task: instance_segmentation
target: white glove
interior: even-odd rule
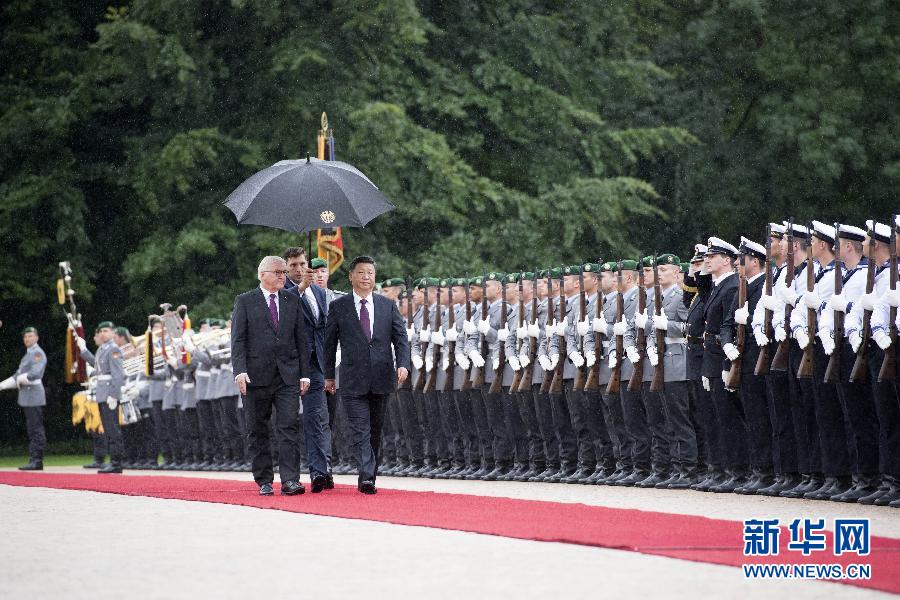
[[[780,301],[785,304],[795,305],[797,298],[796,293],[785,285],[778,284],[775,288],[775,292]]]
[[[593,367],[596,362],[596,353],[589,351],[585,351],[585,365],[589,368]]]
[[[470,361],[464,354],[460,353],[456,353],[455,356],[456,363],[461,369],[465,370],[469,369],[471,365]]]
[[[727,343],[723,345],[723,350],[727,358],[732,362],[737,360],[740,356],[740,352],[736,346],[732,343]]]
[[[878,294],[874,292],[865,294],[861,297],[861,303],[864,310],[873,311],[878,301]]]
[[[834,340],[828,335],[822,336],[820,330],[820,339],[823,346],[823,350],[825,354],[830,356],[834,351],[836,346]]]
[[[735,310],[734,319],[736,323],[742,325],[746,326],[749,320],[749,309],[748,302],[745,302],[743,306]]]
[[[445,342],[445,338],[442,332],[440,330],[432,332],[431,337],[431,342],[438,346],[442,346]]]
[[[576,331],[578,335],[583,337],[590,331],[591,327],[590,322],[586,319],[577,322],[576,327]]]
[[[516,339],[522,340],[528,337],[528,324],[523,325],[523,326],[516,328]]]
[[[647,309],[642,313],[635,313],[634,320],[636,328],[641,329],[645,329],[647,321],[649,317]]]
[[[183,346],[185,351],[189,353],[194,353],[196,347],[190,336],[186,335],[183,338]],[[187,332],[184,333],[187,334]]]
[[[75,338],[76,344],[80,351],[86,351],[87,349],[86,341],[82,338],[76,335]]]
[[[16,376],[16,384],[21,387],[22,386],[30,385],[31,383],[28,378],[27,372]]]
[[[455,343],[458,339],[458,331],[454,326],[448,329],[446,336],[446,341],[448,342]]]
[[[112,397],[108,397],[106,404],[110,410],[115,410],[118,404],[118,400],[116,398]]]
[[[802,328],[798,328],[793,331],[793,338],[797,341],[798,345],[801,350],[806,348],[809,344],[810,340],[808,335]]]
[[[761,301],[765,309],[773,312],[777,312],[781,310],[783,306],[783,302],[775,295],[765,295],[765,294],[761,297]]]
[[[475,334],[478,330],[475,324],[470,320],[466,320],[463,324],[463,330],[466,335],[471,335]]]
[[[474,349],[469,352],[468,356],[475,367],[480,368],[485,365],[485,361],[483,357],[478,353],[478,351]]]
[[[704,390],[708,392],[711,391],[710,381],[709,380],[706,376],[702,376],[701,379]]]
[[[425,359],[424,364],[426,373],[428,373],[432,371],[434,366],[434,362],[433,357],[429,354]]]
[[[653,367],[657,366],[659,361],[658,354],[656,347],[648,344],[646,351],[648,360]]]
[[[821,299],[817,292],[814,290],[812,291],[805,291],[803,294],[803,302],[807,308],[817,310],[821,304]]]
[[[653,325],[655,329],[665,331],[668,327],[668,318],[664,313],[659,315],[653,315]]]
[[[830,301],[832,309],[839,312],[846,312],[847,307],[849,302],[842,292],[841,294],[835,294],[832,296]]]
[[[626,332],[628,327],[628,323],[623,315],[621,321],[617,322],[613,325],[613,334],[616,336],[623,336]]]
[[[513,370],[514,371],[518,371],[523,367],[516,356],[510,356],[507,360],[508,363]]]
[[[761,347],[768,345],[769,341],[768,337],[765,334],[762,329],[758,329],[754,331],[754,335],[757,345]]]
[[[550,356],[549,361],[550,369],[548,370],[555,370],[558,364],[559,360],[559,354],[554,354]]]
[[[412,358],[412,363],[413,367],[417,370],[421,370],[422,366],[423,368],[424,363],[423,359],[419,356],[413,355]]]
[[[570,360],[576,368],[581,368],[585,363],[585,359],[579,352],[575,351],[569,354],[569,358]]]
[[[608,363],[610,370],[611,370],[615,369],[618,363],[618,361],[615,353],[612,353],[609,355],[609,359]]]
[[[523,353],[518,355],[518,359],[520,364],[522,368],[526,368],[530,363],[530,359],[528,355],[528,354],[523,352]]]
[[[891,307],[900,307],[900,286],[898,289],[892,290],[888,289],[883,296],[883,298],[886,304]]]
[[[774,333],[774,337],[775,341],[780,342],[787,340],[787,333],[784,327],[776,327]]]
[[[427,329],[422,329],[419,334],[419,341],[422,342],[427,342],[430,340],[431,336],[431,330],[426,328]]]
[[[640,356],[637,350],[634,346],[629,346],[626,350],[626,354],[628,358],[633,364],[637,364],[640,360]]]
[[[446,371],[449,367],[449,356],[444,356],[441,361],[441,370]]]
[[[862,340],[860,334],[855,330],[850,332],[849,337],[849,342],[851,346],[853,353],[858,353]]]
[[[874,340],[881,350],[885,350],[891,345],[892,341],[890,336],[886,332],[882,330],[878,330],[873,336]]]
[[[593,331],[601,334],[608,338],[609,330],[609,326],[605,319],[595,317],[592,321],[592,327]]]
[[[498,339],[500,342],[504,342],[508,339],[510,332],[508,328],[500,328],[497,333]]]
[[[492,359],[492,368],[495,372],[499,367],[500,363],[500,361],[499,357],[496,357]]]
[[[0,391],[5,390],[16,389],[17,385],[15,376],[12,376],[0,382]]]
[[[407,328],[406,330],[408,342],[412,342],[413,339],[415,335],[415,329],[413,328]]]
[[[538,362],[544,372],[552,371],[551,363],[548,357],[544,355],[538,356]]]
[[[729,371],[727,371],[723,370],[721,373],[721,377],[724,383],[728,381]]]
[[[487,335],[491,328],[489,319],[483,319],[478,322],[477,326],[477,330],[483,335]]]
[[[555,332],[557,336],[562,337],[566,335],[567,325],[567,321],[563,321],[555,323],[554,328]]]
[[[339,366],[341,362],[341,349],[339,345],[336,350],[336,354],[335,367]]]
[[[539,323],[535,322],[528,325],[528,335],[534,338],[538,338],[540,334],[540,328]]]

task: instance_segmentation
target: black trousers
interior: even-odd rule
[[[168,441],[172,459],[177,462],[181,462],[185,459],[185,455],[179,430],[179,415],[180,409],[176,407],[169,409],[164,409],[163,414],[165,422],[166,433]]]
[[[700,379],[689,380],[691,405],[690,413],[697,439],[698,455],[698,464],[716,468],[720,463],[716,462],[718,449],[716,445],[717,439],[715,429],[714,416],[712,412],[712,406],[711,393],[704,388]]]
[[[772,426],[766,390],[766,382],[764,377],[755,375],[752,371],[743,371],[741,376],[740,391],[740,397],[747,424],[749,464],[752,468],[765,472],[773,472],[773,451],[772,447],[773,439]]]
[[[381,437],[388,394],[366,394],[358,395],[345,393],[343,397],[347,414],[347,421],[351,442],[359,468],[358,475],[359,482],[376,480],[381,442]]]
[[[105,434],[97,433],[91,433],[93,454],[95,461],[99,463],[103,463],[108,453],[108,443]]]
[[[143,423],[140,421],[122,426],[121,427],[126,460],[132,463],[139,462],[143,459],[144,441]]]
[[[879,425],[871,385],[868,378],[851,383],[849,380],[856,357],[848,341],[844,341],[841,348],[834,351],[841,350],[841,382],[838,389],[842,406],[854,435],[856,461],[852,468],[853,474],[870,477],[879,474]]]
[[[564,379],[564,394],[567,411],[570,417],[571,427],[575,437],[577,452],[577,463],[579,467],[590,470],[595,467],[597,460],[593,436],[588,425],[588,418],[586,406],[582,397],[584,393],[582,389],[574,389],[574,379]]]
[[[517,397],[516,402],[520,417],[524,425],[527,441],[527,446],[528,462],[533,466],[538,466],[543,470],[547,463],[544,440],[538,421],[532,388],[522,392],[516,392]]]
[[[223,456],[221,437],[213,409],[212,400],[198,400],[196,409],[200,427],[200,435],[202,450],[202,460],[209,462],[213,462]]]
[[[606,385],[603,384],[600,393],[605,410],[608,430],[610,433],[617,465],[620,468],[630,469],[634,467],[633,456],[633,449],[634,445],[625,425],[621,394],[617,393],[611,394],[606,394]]]
[[[558,443],[561,467],[565,469],[571,469],[576,467],[578,463],[578,443],[572,423],[572,418],[569,412],[568,404],[565,394],[565,385],[561,393],[548,393],[547,397],[550,405],[554,429]],[[552,376],[552,372],[545,375]]]
[[[422,399],[425,417],[424,425],[425,433],[426,456],[432,460],[441,463],[449,462],[448,445],[447,440],[444,435],[444,431],[441,419],[441,413],[439,405],[438,393],[435,391],[423,393]]]
[[[158,460],[159,450],[158,442],[156,436],[155,424],[152,420],[152,409],[149,407],[140,409],[140,414],[141,420],[138,422],[142,425],[143,441],[143,446],[141,454],[141,460],[150,462],[156,464]]]
[[[225,457],[232,460],[243,461],[245,457],[244,448],[244,435],[241,430],[238,417],[237,396],[229,396],[213,400],[213,404],[221,432],[224,449]]]
[[[747,428],[744,414],[737,394],[725,389],[723,380],[719,377],[710,381],[717,426],[720,433],[720,440],[723,457],[723,467],[731,469],[745,469],[749,462],[747,443]]]
[[[473,411],[472,402],[469,391],[454,391],[453,397],[456,408],[465,458],[465,464],[471,466],[481,463],[481,450]]]
[[[455,400],[455,395],[453,391],[447,392],[441,391],[437,393],[443,436],[447,443],[447,456],[454,466],[464,465],[466,461],[465,445],[460,425],[459,416]]]
[[[792,340],[790,346],[788,378],[791,389],[793,425],[797,443],[799,468],[801,473],[822,473],[820,445],[815,407],[814,386],[812,378],[801,379],[796,376],[800,365],[803,353],[796,341]]]
[[[799,473],[797,443],[794,432],[790,389],[787,372],[770,370],[765,376],[767,397],[773,432],[773,457],[774,469],[776,473]],[[770,346],[770,354],[774,351],[774,346]]]
[[[492,465],[495,461],[493,438],[492,432],[488,417],[485,398],[485,391],[481,388],[472,387],[468,392],[480,447],[480,456],[483,463]]]
[[[485,384],[482,389],[482,395],[486,412],[488,426],[491,433],[491,445],[493,449],[494,463],[500,465],[510,465],[513,460],[513,447],[510,434],[507,428],[503,403],[505,392],[502,388],[499,393],[490,393],[490,384]]]
[[[541,383],[536,383],[532,385],[532,394],[537,425],[543,442],[544,456],[546,462],[546,466],[551,467],[559,468],[560,464],[560,459],[559,440],[557,439],[553,423],[552,408],[550,404],[548,394],[540,392]],[[544,466],[536,461],[534,460],[537,466]]]
[[[404,436],[404,455],[410,462],[420,465],[424,463],[424,435],[412,389],[402,388],[397,391],[397,397]]]
[[[254,479],[258,485],[272,482],[274,478],[270,443],[269,424],[274,408],[275,414],[275,436],[278,449],[279,474],[282,482],[299,480],[300,471],[298,459],[294,446],[299,427],[299,394],[297,386],[289,386],[280,380],[268,386],[248,386],[244,402],[248,420],[250,457]]]
[[[163,454],[163,461],[173,461],[174,457],[169,437],[163,410],[162,405],[162,400],[151,402],[150,414],[156,440],[157,448],[157,452]],[[152,460],[156,461],[155,456]]]
[[[887,381],[881,382],[877,381],[884,357],[884,352],[871,340],[868,355],[869,361],[869,371],[879,428],[878,444],[879,448],[879,472],[895,478],[900,477],[900,408],[895,382]]]
[[[189,409],[178,410],[178,421],[179,435],[181,439],[183,452],[185,461],[190,462],[196,462],[202,460],[202,455],[199,422],[198,416],[196,408],[187,408]]]
[[[339,388],[334,394],[326,394],[328,405],[329,421],[332,443],[331,448],[330,465],[335,465],[348,462],[352,464],[356,460],[347,449],[346,415],[341,402],[341,392]]]
[[[695,430],[690,414],[691,403],[690,398],[690,383],[685,381],[664,382],[664,408],[670,433],[670,457],[672,464],[685,469],[692,469],[698,464],[698,446]],[[765,403],[763,398],[763,406],[765,409]]]
[[[625,428],[631,443],[631,463],[634,468],[647,469],[651,468],[651,435],[647,423],[647,418],[642,397],[642,390],[629,391],[627,388],[628,384],[627,380],[623,377],[620,389],[620,394]]]
[[[641,396],[647,421],[647,427],[650,434],[651,446],[651,463],[654,470],[661,471],[668,471],[672,466],[671,450],[673,443],[673,434],[664,405],[665,399],[664,393],[650,390],[651,381],[642,382]]]
[[[111,463],[117,464],[121,462],[124,456],[124,448],[121,431],[118,420],[119,413],[118,407],[114,410],[109,408],[107,404],[104,402],[99,404],[101,421],[104,429],[104,436],[107,441],[109,454]]]
[[[825,355],[821,342],[816,338],[813,384],[816,417],[818,425],[822,470],[826,476],[848,477],[852,472],[850,448],[855,446],[855,441],[845,420],[836,383],[824,383],[824,376],[830,357]]]
[[[392,460],[404,458],[403,438],[404,436],[399,406],[396,393],[389,395],[387,400],[385,426],[390,428],[390,436],[385,435],[385,450],[389,453],[385,456]]]
[[[504,387],[501,398],[503,407],[505,426],[507,434],[513,453],[513,459],[516,464],[529,464],[529,449],[527,429],[520,411],[521,397],[517,392],[511,391],[508,387]]]
[[[31,461],[42,462],[46,448],[46,437],[43,420],[43,406],[32,406],[28,407],[22,407],[26,422],[26,429],[29,442],[29,457]]]

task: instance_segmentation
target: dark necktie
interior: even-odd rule
[[[278,329],[279,325],[278,310],[275,301],[275,294],[269,294],[269,310],[272,320],[275,329]]]
[[[371,330],[369,313],[366,305],[367,299],[360,299],[360,321],[363,332],[367,340],[371,343]]]

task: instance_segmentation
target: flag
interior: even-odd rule
[[[330,274],[334,273],[344,261],[344,252],[341,228],[317,229],[317,254],[319,258],[326,260]],[[317,137],[317,146],[318,158],[322,160],[335,160],[335,144],[333,132],[328,126],[327,115],[323,111],[321,120],[322,126]]]
[[[65,370],[65,382],[69,384],[76,383],[82,383],[87,381],[86,362],[81,358],[74,334],[77,333],[79,337],[84,338],[84,330],[80,323],[75,331],[70,328],[66,329]]]

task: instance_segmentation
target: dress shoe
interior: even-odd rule
[[[484,476],[483,480],[488,481],[496,481],[501,477],[507,474],[511,471],[512,467],[507,464],[497,463],[495,467],[491,472]]]
[[[315,494],[324,491],[327,480],[325,475],[317,473],[311,478],[311,492]]]
[[[640,481],[642,481],[650,476],[650,472],[641,468],[635,468],[627,477],[617,480],[614,485],[625,487],[632,487]]]
[[[877,506],[889,506],[896,500],[900,499],[900,487],[891,486],[888,491],[880,496],[874,500],[873,504]]]
[[[103,468],[104,464],[104,460],[95,458],[93,462],[89,464],[83,465],[83,468],[88,469],[98,469]]]
[[[618,468],[606,478],[603,482],[604,485],[615,485],[617,481],[618,481],[627,477],[632,473],[632,469],[624,466]]]
[[[554,476],[559,472],[559,467],[552,465],[548,465],[545,469],[533,477],[529,478],[529,481],[534,482],[543,482],[548,480]]]
[[[335,486],[333,476],[331,473],[329,473],[325,475],[326,479],[325,488],[327,490],[334,489]]]
[[[806,484],[788,491],[791,495],[787,495],[787,493],[781,494],[783,497],[794,498],[803,498],[807,493],[816,491],[821,488],[825,480],[824,476],[820,473],[813,473]]]
[[[780,497],[791,498],[801,498],[807,491],[811,491],[809,483],[812,481],[812,475],[807,473],[801,475],[801,480],[794,488],[786,488],[778,492]]]
[[[735,489],[735,493],[746,495],[755,495],[761,490],[771,486],[774,482],[774,475],[767,472],[760,473],[758,472],[745,484]]]
[[[577,469],[573,467],[567,466],[561,466],[560,470],[555,474],[549,478],[544,481],[552,483],[558,483],[563,481],[575,473]]]
[[[482,480],[482,478],[490,472],[494,468],[486,466],[488,464],[482,464],[478,469],[469,475],[466,476],[466,480]]]
[[[358,491],[364,494],[376,494],[377,490],[373,481],[367,480],[358,483]]]
[[[671,489],[676,490],[685,489],[689,489],[694,479],[689,473],[680,470],[677,475],[655,486],[659,489],[662,485],[664,489]]]
[[[446,479],[460,479],[462,473],[466,471],[467,467],[463,464],[457,464],[444,474],[440,477]]]
[[[874,493],[877,488],[878,481],[875,477],[859,475],[854,477],[854,486],[842,494],[831,496],[830,501],[848,503],[855,503],[860,499]]]
[[[791,489],[800,483],[800,476],[796,473],[780,473],[776,475],[775,480],[772,485],[757,491],[757,495],[763,495],[773,497],[777,497],[782,490]]]
[[[897,499],[890,502],[887,506],[894,508],[900,508],[900,498]]]
[[[297,481],[291,480],[286,482],[282,483],[281,490],[282,495],[292,496],[297,495],[301,495],[305,493],[305,488],[301,482]]]
[[[840,494],[846,491],[850,487],[846,484],[849,482],[849,478],[832,477],[826,477],[822,485],[817,489],[809,491],[803,495],[803,499],[816,500],[828,500],[831,496]]]
[[[566,478],[561,480],[563,483],[570,484],[577,484],[585,482],[593,473],[595,466],[593,465],[581,465],[576,471]]]
[[[515,463],[511,469],[505,474],[501,476],[498,476],[498,481],[513,481],[518,473],[524,472],[523,469],[524,465],[520,463]]]
[[[736,489],[747,483],[748,480],[742,471],[733,471],[728,479],[720,484],[709,488],[709,491],[715,493],[732,493]]]
[[[537,465],[531,464],[527,470],[517,477],[516,481],[528,481],[532,478],[540,474],[545,468],[543,465]]]
[[[98,470],[98,474],[111,474],[122,473],[122,468],[120,463],[110,463]]]
[[[690,488],[698,491],[709,492],[711,489],[724,483],[729,479],[729,475],[725,471],[718,469],[713,469],[707,473],[707,476],[701,481]]]
[[[664,471],[653,471],[650,476],[636,483],[634,487],[647,488],[655,488],[656,485],[665,481],[670,477],[669,473]]]
[[[18,467],[18,470],[25,471],[36,471],[43,470],[43,464],[41,460],[34,460],[32,459],[25,465]]]
[[[259,496],[273,496],[274,492],[272,484],[268,483],[265,483],[259,486]]]

